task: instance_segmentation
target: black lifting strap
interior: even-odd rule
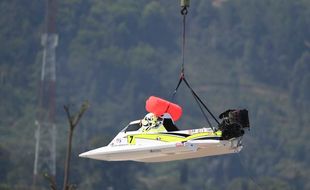
[[[196,101],[200,103],[199,106],[200,106],[201,110],[203,113],[205,115],[202,108],[201,109],[201,104],[203,106],[212,117],[216,122],[219,126],[220,123],[219,122],[209,109],[200,98],[196,93],[191,87],[185,78],[183,78],[183,80],[188,88],[189,88],[191,92],[196,100]]]
[[[211,116],[216,122],[219,126],[220,123],[219,122],[206,105],[197,94],[191,87],[187,80],[186,79],[184,73],[181,73],[181,76],[177,85],[177,86],[174,91],[172,95],[172,100],[174,99],[177,92],[182,82],[183,81],[191,92],[202,113],[206,120],[208,124],[211,128],[214,132],[215,131],[212,125],[203,109],[204,108]]]
[[[214,129],[206,114],[203,109],[204,108],[212,117],[217,123],[218,124],[220,124],[218,120],[216,118],[208,108],[203,102],[197,94],[191,87],[185,78],[184,70],[185,56],[185,36],[186,16],[188,12],[187,8],[186,6],[182,8],[181,13],[183,16],[183,26],[182,45],[182,62],[181,75],[178,83],[172,95],[172,99],[173,101],[178,90],[183,80],[184,82],[191,92],[195,100],[199,107],[207,122],[213,131],[214,131]]]

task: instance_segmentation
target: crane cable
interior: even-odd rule
[[[185,72],[184,74],[185,69],[184,64],[185,66],[185,49],[186,31],[186,16],[188,12],[189,2],[189,0],[181,0],[181,15],[183,16],[183,20],[182,39],[182,57],[181,72],[179,81],[176,88],[175,89],[172,95],[172,100],[174,99],[178,89],[180,85],[185,78]]]
[[[187,7],[186,5],[182,7],[181,13],[183,17],[183,24],[182,39],[182,63],[181,72],[184,76],[184,71],[185,55],[185,47],[186,31],[186,16],[188,12]]]
[[[186,36],[186,16],[188,12],[189,2],[189,0],[181,0],[181,14],[183,17],[182,39],[182,57],[181,72],[179,81],[172,95],[172,100],[174,100],[176,94],[182,82],[184,81],[184,82],[191,92],[193,96],[208,124],[213,131],[215,131],[207,115],[203,109],[204,108],[211,116],[216,122],[219,126],[220,123],[212,113],[208,107],[207,107],[196,93],[191,87],[185,77],[185,48],[186,42],[185,44]]]

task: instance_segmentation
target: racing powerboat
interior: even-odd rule
[[[243,147],[241,141],[245,129],[250,127],[247,110],[228,110],[220,115],[221,122],[215,131],[212,127],[206,127],[197,129],[183,130],[179,130],[174,123],[181,115],[182,109],[177,105],[162,99],[155,97],[150,97],[146,103],[146,110],[157,115],[158,115],[154,129],[145,128],[144,121],[151,121],[147,118],[130,122],[107,146],[88,151],[79,155],[81,157],[109,161],[125,161],[150,162],[164,162],[169,161],[203,157],[234,153],[240,152]],[[158,126],[161,126],[160,131]]]
[[[245,129],[250,127],[249,123],[248,110],[227,110],[220,115],[221,122],[219,122],[191,87],[185,78],[184,67],[185,27],[185,18],[189,5],[189,1],[182,1],[183,28],[182,55],[183,58],[180,79],[174,91],[173,98],[176,93],[181,83],[184,82],[193,96],[207,120],[210,127],[205,127],[197,129],[184,130],[180,130],[175,126],[174,122],[178,120],[182,114],[182,108],[175,104],[157,97],[151,96],[146,103],[146,109],[149,113],[143,119],[131,122],[106,146],[99,148],[80,154],[79,156],[93,159],[111,161],[126,161],[128,160],[142,162],[160,162],[186,159],[226,154],[241,152],[242,146],[241,140]],[[217,123],[217,127],[213,128],[204,111],[205,109]]]

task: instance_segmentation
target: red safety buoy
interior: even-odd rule
[[[146,106],[145,107],[147,111],[152,113],[156,115],[157,116],[161,116],[166,113],[169,113],[171,116],[173,121],[177,121],[182,115],[182,109],[179,105],[175,104],[163,99],[154,96],[150,96],[146,102]]]

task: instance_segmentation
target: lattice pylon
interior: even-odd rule
[[[43,54],[43,60],[42,65],[40,87],[39,100],[39,104],[37,112],[37,118],[35,122],[36,127],[35,136],[36,141],[35,148],[34,170],[33,171],[34,179],[33,184],[35,188],[38,180],[43,174],[47,174],[52,177],[56,177],[56,136],[55,113],[55,94],[56,72],[56,49],[58,42],[58,34],[49,34],[47,33],[42,35],[42,46],[44,47]]]

